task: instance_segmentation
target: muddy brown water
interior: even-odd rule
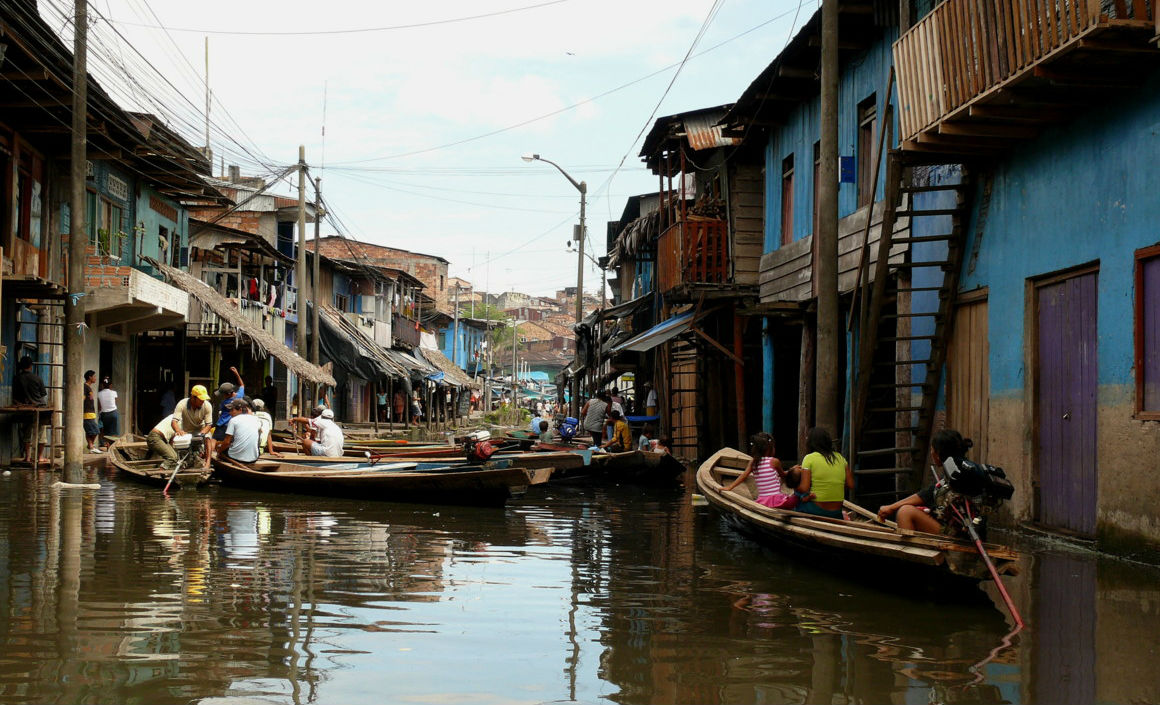
[[[423,506],[262,494],[219,487],[178,492],[167,499],[157,490],[97,474],[100,490],[53,490],[54,475],[22,470],[0,479],[0,702],[7,703],[929,703],[1132,703],[1160,701],[1160,571],[1044,542],[1013,538],[1025,552],[1021,575],[1007,583],[1029,626],[1004,646],[1010,623],[995,599],[967,605],[907,598],[824,571],[734,534],[710,507],[693,507],[687,490],[538,487],[501,509]]]

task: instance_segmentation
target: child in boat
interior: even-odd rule
[[[750,446],[752,457],[745,471],[731,484],[722,491],[731,491],[742,483],[753,473],[758,493],[755,501],[767,507],[783,509],[792,509],[798,505],[798,496],[783,494],[782,489],[783,483],[791,489],[796,490],[800,480],[800,474],[796,469],[789,471],[784,470],[779,459],[774,456],[775,444],[772,434],[761,432],[751,437]]]
[[[643,426],[641,434],[638,439],[636,449],[643,451],[652,451],[654,448],[654,441],[652,440],[654,435],[654,427],[650,424],[647,423]]]

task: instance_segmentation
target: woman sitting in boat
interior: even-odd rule
[[[631,432],[628,425],[624,420],[621,413],[617,410],[613,409],[608,412],[608,419],[611,423],[613,427],[612,437],[600,446],[610,452],[624,452],[632,449],[632,443]]]
[[[775,441],[771,434],[762,432],[752,436],[750,440],[750,451],[751,459],[745,471],[731,484],[722,490],[728,492],[742,484],[752,474],[757,487],[756,502],[770,508],[793,509],[798,505],[800,499],[796,494],[788,495],[782,492],[783,480],[787,487],[796,490],[801,478],[800,470],[794,469],[785,471],[779,459],[775,457]]]
[[[807,447],[810,452],[802,460],[800,465],[792,468],[801,472],[801,479],[796,490],[800,500],[796,511],[819,516],[841,519],[844,515],[842,509],[846,488],[854,488],[853,474],[845,458],[833,448],[833,442],[828,430],[816,426],[807,433]]]
[[[937,534],[943,532],[944,526],[931,512],[936,503],[936,486],[932,484],[921,489],[916,493],[894,503],[880,507],[878,517],[881,521],[895,515],[899,528]],[[930,457],[933,464],[941,468],[947,458],[963,458],[972,444],[970,440],[964,439],[958,431],[951,429],[943,429],[935,434],[931,441]]]

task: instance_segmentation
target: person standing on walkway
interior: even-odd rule
[[[84,374],[83,426],[86,438],[88,452],[102,452],[96,441],[100,433],[95,395],[91,386],[96,382],[96,372],[88,369]]]
[[[42,379],[35,373],[33,359],[27,355],[18,360],[17,373],[13,381],[11,400],[15,406],[45,407],[48,403],[47,390]],[[31,411],[32,416],[31,420],[21,422],[20,436],[24,445],[23,454],[25,462],[32,464],[34,451],[33,434],[39,411]]]
[[[656,391],[650,382],[645,382],[646,398],[646,416],[656,416],[658,409],[658,396]]]
[[[110,439],[119,436],[119,413],[117,404],[118,394],[112,387],[111,378],[107,376],[102,379],[100,390],[97,394],[97,398],[100,426],[100,441],[103,448],[107,449],[113,443]]]
[[[607,392],[599,391],[597,396],[588,400],[580,411],[582,428],[591,435],[593,445],[598,446],[602,444],[606,418],[610,403],[606,400]]]

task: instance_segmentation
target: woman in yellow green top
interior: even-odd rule
[[[796,511],[820,516],[843,519],[842,507],[846,488],[854,488],[852,472],[845,458],[833,448],[833,442],[828,432],[823,428],[815,427],[808,432],[807,447],[810,452],[802,459],[800,467],[802,478],[798,488],[801,499]]]
[[[611,438],[600,446],[611,452],[624,452],[632,449],[632,443],[631,432],[628,425],[623,419],[622,414],[616,410],[612,410],[608,412],[608,418],[613,422],[613,432]]]

